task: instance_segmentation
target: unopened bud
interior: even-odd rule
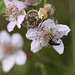
[[[47,12],[50,16],[54,14],[55,13],[55,9],[53,5],[49,4],[45,4],[44,7],[47,11]]]
[[[47,18],[48,16],[47,10],[44,8],[40,8],[38,14],[40,19],[41,18],[43,20]]]

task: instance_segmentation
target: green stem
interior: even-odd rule
[[[16,64],[14,67],[14,75],[18,75],[16,73]]]
[[[47,0],[44,0],[44,5],[47,4]]]

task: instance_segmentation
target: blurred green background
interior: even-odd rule
[[[58,19],[59,23],[60,24],[64,24],[68,25],[71,29],[71,31],[68,36],[64,36],[62,39],[64,43],[65,48],[64,53],[65,54],[60,55],[52,48],[45,48],[41,49],[38,53],[34,54],[30,51],[30,45],[31,41],[29,41],[29,40],[25,38],[26,28],[23,27],[19,30],[16,26],[14,30],[14,31],[9,34],[18,33],[19,33],[23,36],[24,42],[23,50],[26,52],[28,57],[27,56],[27,61],[25,65],[21,66],[19,66],[15,65],[15,69],[14,67],[9,73],[5,73],[2,71],[2,67],[0,62],[0,75],[75,75],[75,0],[48,0],[48,3],[51,3],[56,9],[56,11],[54,17]],[[3,13],[5,7],[3,1],[4,0],[0,0],[0,31],[3,30],[7,30],[7,27],[8,21],[6,21],[2,14],[2,11]],[[39,7],[43,7],[43,0],[42,3],[39,5],[38,6],[29,8],[30,9],[32,8],[39,9]]]

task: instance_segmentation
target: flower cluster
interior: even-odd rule
[[[32,9],[28,11],[24,10],[28,7],[31,6],[35,6],[41,3],[42,0],[25,0],[25,2],[23,2],[16,0],[12,0],[11,2],[8,0],[4,0],[5,6],[6,4],[5,14],[6,20],[10,21],[9,22],[8,26],[7,24],[7,29],[9,32],[13,31],[15,26],[16,26],[20,29],[22,24],[22,26],[27,28],[27,33],[25,34],[26,38],[29,38],[27,39],[32,40],[31,46],[31,50],[33,53],[37,53],[39,51],[44,47],[48,47],[52,46],[59,54],[63,54],[64,50],[64,45],[61,39],[64,35],[67,36],[70,31],[70,29],[67,25],[59,24],[55,22],[55,18],[52,18],[55,12],[55,9],[53,5],[51,4],[45,4],[44,7],[40,7],[39,10],[33,9]],[[0,32],[0,59],[2,62],[2,67],[4,72],[8,72],[14,65],[14,64],[21,65],[25,64],[27,57],[25,53],[22,49],[23,44],[23,40],[20,34],[18,33],[16,33],[11,36],[4,30]]]

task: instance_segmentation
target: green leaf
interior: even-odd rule
[[[1,16],[4,12],[5,8],[4,0],[0,0],[0,14]]]

